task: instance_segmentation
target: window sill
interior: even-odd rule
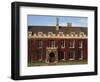
[[[37,48],[41,48],[43,47],[39,47]]]
[[[64,48],[66,47],[62,47],[60,48]]]
[[[74,47],[68,47],[71,48],[76,48]]]
[[[81,48],[83,47],[79,47],[77,48]]]
[[[70,58],[72,59],[68,59],[71,60],[76,60],[74,58]]]
[[[83,58],[79,58],[79,60],[83,60]]]

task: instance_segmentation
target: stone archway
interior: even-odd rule
[[[49,55],[49,62],[51,63],[55,62],[55,55],[52,51]]]
[[[57,47],[55,47],[51,48],[53,47],[49,48],[47,46],[46,53],[46,61],[45,59],[46,63],[48,63],[52,62],[53,63],[58,62],[58,56]]]

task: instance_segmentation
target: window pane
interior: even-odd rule
[[[55,47],[55,41],[53,40],[49,40],[48,43],[48,47]]]
[[[63,40],[61,40],[61,47],[65,47],[65,41]]]
[[[38,40],[38,47],[42,47],[42,43],[43,45],[42,41],[43,40]]]
[[[78,47],[82,47],[82,41],[78,41]]]
[[[70,51],[69,54],[69,58],[72,58],[73,59],[75,55],[75,51]]]

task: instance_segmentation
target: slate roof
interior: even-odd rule
[[[28,31],[32,31],[32,33],[35,33],[42,32],[47,34],[49,32],[57,33],[56,28],[56,26],[28,26]],[[78,33],[83,32],[87,35],[88,30],[87,27],[72,27],[74,26],[70,27],[64,26],[59,26],[60,28],[59,32],[63,32],[65,35],[65,33],[74,32],[77,34],[80,34]]]

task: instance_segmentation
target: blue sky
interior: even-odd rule
[[[88,22],[88,18],[86,17],[80,17],[68,16],[48,16],[34,15],[28,15],[27,20],[28,18],[28,26],[36,25],[47,26],[55,26],[56,24],[56,18],[58,17],[59,19],[59,25],[62,26],[66,26],[68,22],[69,23],[72,23],[72,26],[78,26],[87,27]]]

